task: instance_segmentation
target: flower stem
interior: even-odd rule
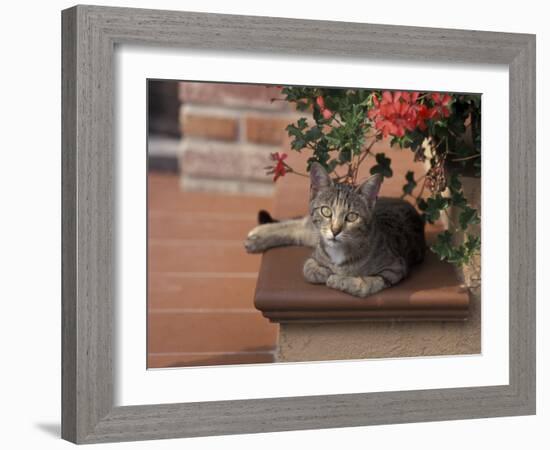
[[[289,166],[286,166],[289,173],[291,173],[300,176],[309,178],[309,175],[304,173],[299,172],[295,170]]]
[[[481,157],[481,154],[474,154],[476,155],[471,155],[467,157],[451,159],[451,161],[456,162],[460,161],[464,161],[476,158]]]

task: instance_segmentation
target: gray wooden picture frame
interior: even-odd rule
[[[62,438],[78,443],[87,443],[261,432],[535,414],[535,39],[534,35],[226,15],[89,6],[76,6],[62,12],[62,236]],[[153,46],[241,52],[260,52],[270,55],[314,55],[335,58],[343,57],[492,64],[505,64],[509,67],[510,105],[510,175],[509,384],[497,386],[226,401],[114,407],[113,397],[114,247],[114,152],[113,123],[114,81],[113,55],[116,44],[144,44]]]

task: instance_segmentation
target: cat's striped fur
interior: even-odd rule
[[[260,252],[273,247],[295,245],[313,247],[313,253],[303,266],[304,277],[311,283],[323,284],[356,296],[365,297],[397,283],[408,275],[411,266],[423,260],[425,248],[424,223],[414,207],[404,200],[385,198],[376,199],[383,179],[380,175],[374,175],[359,187],[334,183],[320,164],[313,164],[310,171],[311,183],[311,194],[308,217],[263,224],[251,230],[245,242],[245,248],[252,253]]]

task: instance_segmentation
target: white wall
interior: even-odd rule
[[[58,436],[60,409],[60,47],[60,10],[73,5],[70,1],[51,0],[47,2],[32,1],[4,2],[0,22],[2,62],[0,72],[0,145],[2,157],[0,161],[0,270],[2,310],[0,327],[2,350],[1,357],[0,409],[4,426],[0,439],[5,449],[38,446],[43,449],[69,447]],[[549,177],[542,179],[549,162],[542,151],[544,147],[543,124],[548,125],[549,117],[543,106],[550,102],[549,90],[544,85],[550,81],[547,67],[550,51],[545,44],[550,38],[543,2],[534,0],[489,2],[464,0],[459,2],[395,0],[391,2],[361,2],[357,0],[340,0],[332,2],[283,0],[272,2],[245,0],[189,0],[185,2],[161,0],[157,1],[108,1],[99,3],[109,5],[287,17],[537,33],[538,146],[539,230],[549,229],[548,207],[543,211],[543,188],[548,195]],[[538,376],[538,416],[526,417],[292,432],[284,433],[121,444],[117,448],[178,448],[201,449],[221,447],[246,449],[287,447],[294,448],[301,444],[326,449],[338,447],[432,449],[497,448],[501,449],[544,448],[536,440],[549,439],[543,423],[550,419],[548,385],[543,383],[550,354],[548,350],[548,333],[541,324],[549,322],[549,308],[542,302],[548,293],[548,283],[543,286],[543,249],[548,249],[549,238],[539,233]]]

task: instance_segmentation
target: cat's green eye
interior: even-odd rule
[[[346,217],[346,221],[351,222],[353,222],[357,220],[358,219],[358,215],[356,213],[350,212],[352,213],[348,213]]]
[[[328,218],[329,218],[332,216],[332,212],[330,208],[325,206],[320,209],[321,214],[325,217]]]

